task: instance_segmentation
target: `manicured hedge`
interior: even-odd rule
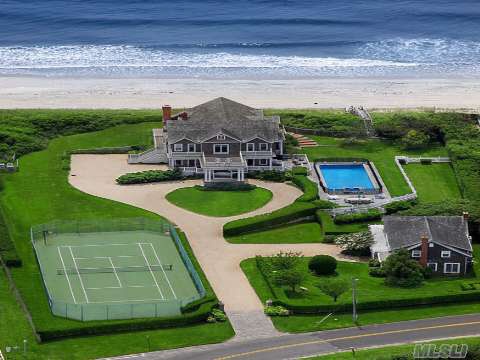
[[[343,214],[335,216],[334,221],[337,224],[347,224],[351,223],[371,221],[380,220],[382,216],[382,212],[376,209],[371,209],[366,212],[355,213],[347,214]]]
[[[107,147],[87,149],[79,149],[73,150],[69,153],[74,154],[124,154],[128,153],[132,151],[136,151],[145,150],[144,146],[137,145],[139,146],[134,146],[112,147]]]
[[[0,255],[4,262],[6,266],[11,267],[22,267],[22,262],[17,252],[14,244],[10,236],[5,220],[3,213],[0,208]]]
[[[322,226],[323,231],[326,236],[335,236],[345,234],[358,232],[367,230],[369,224],[364,222],[362,223],[340,224],[335,224],[330,214],[322,210],[317,210],[315,215],[318,223]]]
[[[278,182],[284,182],[289,179],[289,174],[288,172],[273,170],[267,170],[263,171],[252,171],[248,172],[247,177],[249,178],[267,181]]]
[[[180,180],[185,179],[180,170],[175,169],[173,170],[168,170],[164,171],[160,170],[152,170],[134,173],[130,173],[123,175],[116,179],[117,183],[122,185],[133,184],[150,183],[166,181]]]
[[[392,308],[411,307],[442,304],[451,303],[456,303],[475,302],[480,300],[480,291],[475,292],[454,294],[449,295],[431,296],[427,296],[410,299],[398,299],[361,302],[357,303],[357,310],[375,310]],[[282,306],[288,309],[295,314],[307,314],[326,313],[337,312],[335,313],[349,312],[353,309],[351,304],[320,304],[304,305],[290,304],[287,302],[280,300],[273,300],[273,306]]]
[[[301,175],[294,175],[291,181],[303,191],[303,195],[299,197],[296,201],[303,202],[309,202],[318,199],[318,188],[317,184],[309,179],[305,176]]]
[[[397,212],[406,210],[410,209],[417,204],[417,200],[411,200],[407,201],[396,201],[388,204],[384,206],[385,211],[387,215],[397,213]]]
[[[223,229],[223,233],[225,237],[241,235],[245,233],[264,230],[277,225],[282,225],[302,219],[303,219],[315,216],[316,207],[313,203],[304,202],[298,201],[288,206],[270,213],[243,219],[232,221],[224,225]]]

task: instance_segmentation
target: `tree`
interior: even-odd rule
[[[330,280],[326,279],[317,285],[317,286],[324,294],[333,298],[334,302],[336,302],[339,296],[340,296],[344,293],[349,290],[350,287],[348,282],[344,280]]]
[[[272,265],[275,270],[287,270],[294,269],[298,265],[300,261],[303,256],[300,252],[285,252],[281,251],[272,257],[271,260]]]
[[[297,269],[288,269],[286,270],[282,270],[275,273],[273,277],[273,281],[276,286],[286,286],[290,287],[293,292],[296,292],[297,287],[304,283],[306,277],[305,273]]]
[[[308,268],[317,275],[330,275],[334,274],[337,266],[337,260],[331,256],[327,255],[316,255],[310,259],[308,264]]]
[[[370,247],[373,243],[373,237],[369,231],[363,232],[341,235],[335,238],[335,244],[341,247],[343,251],[342,252],[346,254],[359,256],[364,255],[368,255]]]
[[[427,146],[430,140],[430,137],[425,133],[421,131],[417,130],[409,130],[406,135],[402,137],[401,141],[405,149],[419,149],[423,148]]]
[[[409,252],[404,249],[400,249],[387,257],[383,264],[383,268],[386,276],[386,284],[401,287],[413,287],[418,286],[424,281],[424,275],[422,266],[416,261],[411,258]]]

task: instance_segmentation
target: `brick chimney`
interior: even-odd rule
[[[165,126],[167,122],[167,121],[171,119],[171,111],[172,109],[170,105],[165,105],[163,107],[162,105],[163,116],[163,120]]]
[[[427,266],[428,258],[428,241],[429,239],[427,235],[423,235],[421,238],[421,256],[419,261],[421,265],[425,267]]]

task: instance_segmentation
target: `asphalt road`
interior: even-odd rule
[[[149,360],[159,359],[206,360],[247,359],[266,360],[296,359],[302,357],[311,356],[347,350],[396,344],[466,336],[480,336],[480,314],[467,315],[427,319],[334,330],[301,334],[286,334],[270,338],[260,338],[244,340],[233,340],[219,344],[201,346],[117,357],[110,359]]]

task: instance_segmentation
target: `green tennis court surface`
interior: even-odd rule
[[[34,245],[48,294],[52,312],[56,315],[83,320],[113,319],[158,316],[172,316],[180,314],[180,308],[188,303],[201,297],[203,287],[195,282],[197,273],[192,274],[193,267],[187,269],[189,259],[183,259],[177,247],[170,231],[164,232],[143,230],[64,233],[51,229],[41,231],[41,237],[38,231]]]

